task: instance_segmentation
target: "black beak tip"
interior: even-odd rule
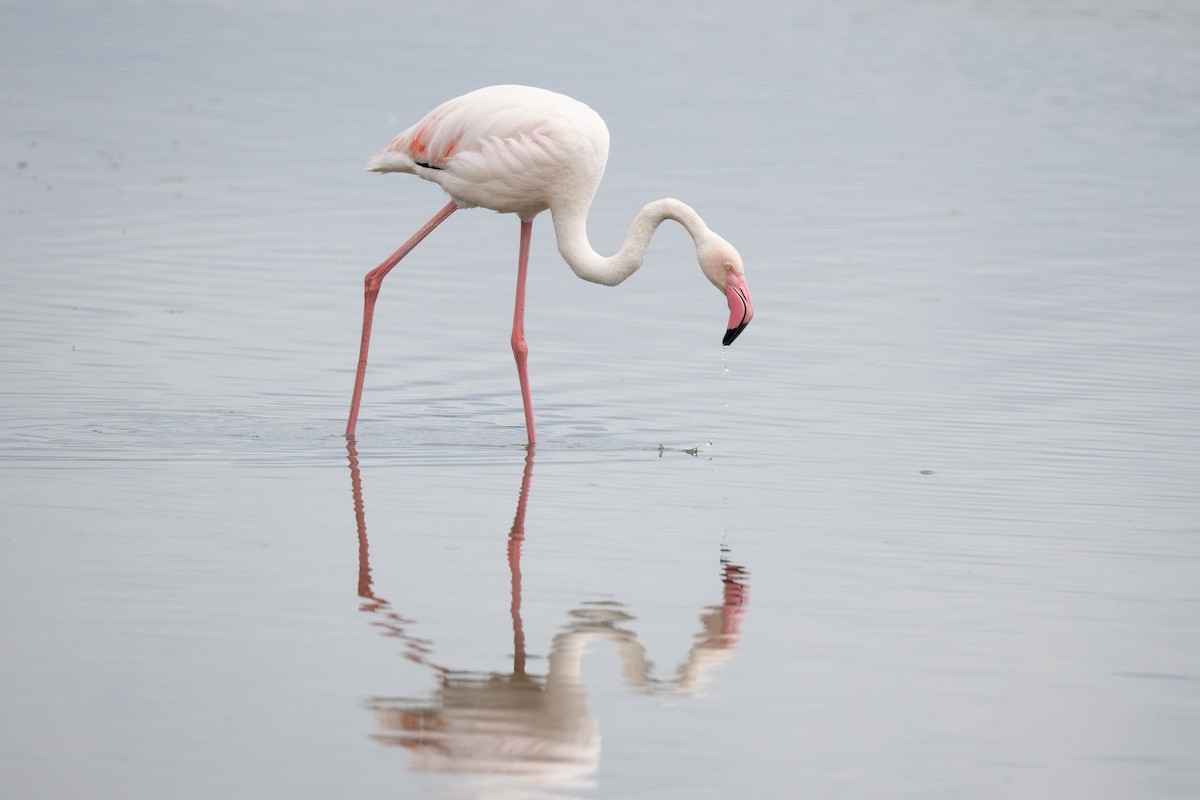
[[[746,323],[742,323],[735,328],[729,328],[723,338],[723,346],[729,346],[740,334],[746,328]]]

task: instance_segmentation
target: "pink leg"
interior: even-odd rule
[[[365,276],[365,290],[363,324],[359,358],[349,417],[345,435],[349,438],[354,437],[364,383],[374,307],[383,279],[391,269],[431,232],[458,208],[452,200],[397,250],[383,262]]]
[[[517,366],[521,390],[529,445],[535,444],[536,438],[530,388],[527,370],[528,347],[524,333],[525,288],[531,236],[532,222],[522,220],[521,231],[516,298],[511,343]]]

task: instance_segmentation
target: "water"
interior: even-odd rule
[[[365,792],[403,797],[1195,797],[1200,790],[1200,648],[1198,355],[1200,17],[1189,3],[854,3],[543,7],[364,4],[10,5],[0,11],[0,326],[0,635],[0,795],[16,797],[336,797]],[[363,274],[442,205],[437,188],[407,177],[363,175],[361,164],[396,132],[444,98],[498,81],[541,84],[583,98],[608,120],[613,156],[589,224],[594,245],[611,253],[640,205],[662,195],[685,199],[744,254],[756,320],[723,355],[724,301],[698,274],[683,232],[663,227],[641,272],[613,291],[579,282],[558,258],[546,220],[535,223],[527,324],[540,443],[529,461],[508,339],[518,231],[515,220],[475,210],[452,217],[384,284],[356,450],[341,437],[353,374]]]

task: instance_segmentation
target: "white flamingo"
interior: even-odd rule
[[[354,437],[363,388],[374,307],[383,278],[414,247],[458,208],[482,207],[520,216],[521,228],[515,308],[511,342],[517,365],[529,444],[535,444],[536,438],[527,367],[528,348],[524,334],[524,296],[532,221],[541,211],[550,210],[560,253],[579,278],[609,286],[622,282],[641,266],[651,238],[660,223],[668,218],[679,222],[694,239],[701,272],[726,296],[730,313],[722,344],[730,345],[754,317],[753,302],[745,280],[742,259],[734,247],[709,229],[692,207],[671,198],[648,203],[634,219],[622,248],[612,257],[601,256],[589,244],[586,228],[588,210],[605,169],[610,135],[601,117],[587,105],[564,95],[537,88],[510,85],[483,88],[444,103],[394,139],[366,165],[370,171],[410,173],[440,185],[452,200],[391,256],[366,275],[363,324],[360,353],[346,435]]]

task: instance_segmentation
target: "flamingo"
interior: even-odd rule
[[[517,215],[520,220],[518,271],[511,344],[517,366],[529,445],[535,445],[536,435],[527,366],[528,348],[524,333],[525,287],[533,218],[549,209],[560,254],[578,277],[601,285],[618,285],[640,268],[653,233],[666,218],[680,223],[694,239],[698,263],[704,276],[726,296],[730,314],[722,345],[729,346],[753,319],[754,309],[739,253],[730,243],[709,229],[693,208],[675,199],[661,199],[645,205],[633,221],[621,249],[611,257],[600,256],[589,244],[586,227],[588,212],[608,159],[609,134],[603,119],[589,106],[565,95],[529,86],[505,85],[482,88],[443,103],[395,138],[366,164],[367,171],[408,173],[440,185],[451,200],[405,243],[365,277],[364,311],[360,351],[346,436],[354,438],[363,388],[374,308],[383,279],[415,246],[459,208],[481,207]]]

